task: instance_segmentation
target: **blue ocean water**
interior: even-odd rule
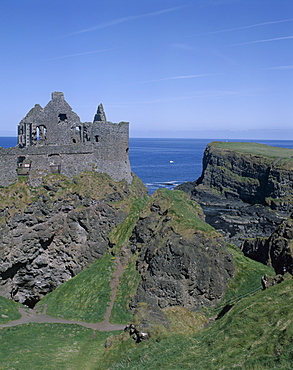
[[[130,138],[130,159],[132,170],[144,183],[148,188],[150,194],[162,187],[172,189],[177,185],[189,181],[194,181],[201,175],[202,167],[202,158],[206,145],[214,139],[172,139]],[[268,145],[289,148],[293,148],[293,140],[254,140],[257,142]],[[0,146],[7,148],[15,146],[18,140],[14,137],[0,137]],[[255,141],[253,140],[228,140],[231,141]]]
[[[160,187],[171,189],[184,182],[197,180],[201,174],[202,170],[202,157],[207,144],[215,140],[212,139],[162,139],[130,138],[130,159],[132,170],[144,183],[148,187],[150,195]],[[289,148],[293,148],[293,140],[224,140],[216,140],[221,141],[243,141],[256,142],[268,145]]]
[[[141,178],[144,183],[148,188],[151,195],[157,189],[162,187],[172,189],[176,186],[184,182],[193,181],[200,176],[202,167],[202,158],[205,147],[211,141],[207,139],[148,139],[130,138],[130,159],[132,170],[137,176]]]

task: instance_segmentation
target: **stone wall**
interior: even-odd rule
[[[55,172],[60,173],[70,178],[86,170],[92,170],[110,175],[116,182],[125,179],[129,184],[132,180],[128,151],[129,147],[129,123],[123,122],[118,124],[105,121],[106,117],[102,105],[100,105],[94,119],[104,119],[100,121],[81,123],[78,116],[64,99],[63,93],[55,92],[52,96],[52,100],[43,108],[38,104],[30,111],[20,123],[18,129],[18,147],[6,149],[0,147],[0,186],[7,186],[16,181],[19,175],[28,176],[30,184],[34,186],[40,185],[43,176]]]

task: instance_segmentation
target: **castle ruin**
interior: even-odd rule
[[[51,101],[43,108],[37,103],[21,121],[18,126],[18,146],[11,148],[0,148],[0,186],[6,186],[18,180],[18,176],[27,176],[31,186],[41,185],[42,177],[51,173],[59,173],[70,178],[86,170],[91,170],[107,174],[117,182],[125,179],[129,184],[132,180],[128,151],[129,147],[129,122],[114,123],[108,122],[102,104],[100,104],[92,122],[81,122],[79,117],[65,100],[63,92],[53,92]]]

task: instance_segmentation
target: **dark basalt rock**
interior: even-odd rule
[[[156,200],[150,207],[150,212],[138,221],[130,239],[132,251],[140,252],[137,262],[137,268],[143,278],[135,295],[134,302],[145,302],[149,305],[162,308],[179,305],[190,309],[194,309],[205,306],[212,306],[221,298],[226,290],[228,281],[233,274],[233,263],[232,258],[226,248],[225,241],[216,231],[206,232],[194,229],[190,234],[183,229],[177,231],[174,219],[166,206],[161,205],[158,196]]]
[[[42,215],[42,202],[37,202],[29,207],[34,210],[33,216],[15,214],[1,230],[0,241],[1,245],[0,256],[0,295],[13,299],[22,303],[36,302],[49,292],[81,271],[87,265],[103,255],[107,249],[109,242],[107,236],[111,229],[125,219],[126,214],[120,211],[114,211],[108,204],[100,203],[80,210],[69,209],[68,205],[61,201],[52,208],[47,215],[36,217],[37,213]],[[57,212],[54,208],[58,208]]]
[[[266,275],[263,276],[261,280],[262,284],[263,290],[267,289],[277,284],[279,284],[284,281],[284,276],[279,274],[273,277],[269,277]]]
[[[272,266],[277,274],[284,274],[286,271],[293,275],[293,247],[292,249],[293,241],[293,219],[292,216],[280,224],[272,234],[267,238],[257,238],[246,241],[243,245],[242,250],[246,256]]]
[[[13,206],[3,208],[0,232],[0,295],[31,306],[38,302],[41,298],[78,273],[89,264],[104,255],[110,244],[108,237],[110,231],[127,217],[128,211],[124,209],[127,203],[131,204],[131,193],[126,182],[116,183],[105,176],[92,173],[87,173],[75,181],[84,181],[87,185],[85,190],[82,182],[74,191],[71,190],[76,184],[65,178],[50,176],[47,184],[37,191],[33,189],[34,200],[22,208],[17,209]],[[134,192],[136,196],[146,194],[147,190],[140,182]],[[124,203],[124,207],[114,206],[117,201]],[[54,187],[54,197],[48,196]],[[31,188],[25,187],[27,194],[31,191]],[[10,189],[3,189],[4,193]],[[65,180],[65,186],[61,184]]]
[[[211,143],[206,148],[203,159],[203,169],[201,177],[197,181],[181,184],[176,188],[185,192],[201,205],[206,217],[206,221],[218,230],[222,232],[228,241],[240,247],[248,238],[263,237],[268,237],[282,221],[290,215],[293,209],[292,197],[293,193],[293,175],[291,162],[282,167],[280,163],[281,157],[274,161],[274,158],[246,153],[221,148],[215,143]]]

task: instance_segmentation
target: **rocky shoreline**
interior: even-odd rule
[[[241,248],[246,255],[261,262],[271,265],[278,271],[292,271],[292,263],[288,256],[291,252],[285,252],[286,258],[281,262],[274,262],[275,258],[270,258],[264,249],[270,250],[270,254],[274,255],[276,247],[267,247],[267,238],[273,239],[273,235],[278,227],[293,213],[293,191],[292,187],[293,181],[293,150],[289,149],[275,148],[260,144],[248,143],[227,143],[213,142],[208,145],[204,153],[202,174],[198,180],[179,185],[176,189],[186,192],[192,199],[200,204],[205,215],[205,220],[224,235],[227,241]],[[291,239],[291,234],[287,233],[283,238]],[[290,243],[283,241],[284,246]],[[278,257],[284,252],[277,253]]]

